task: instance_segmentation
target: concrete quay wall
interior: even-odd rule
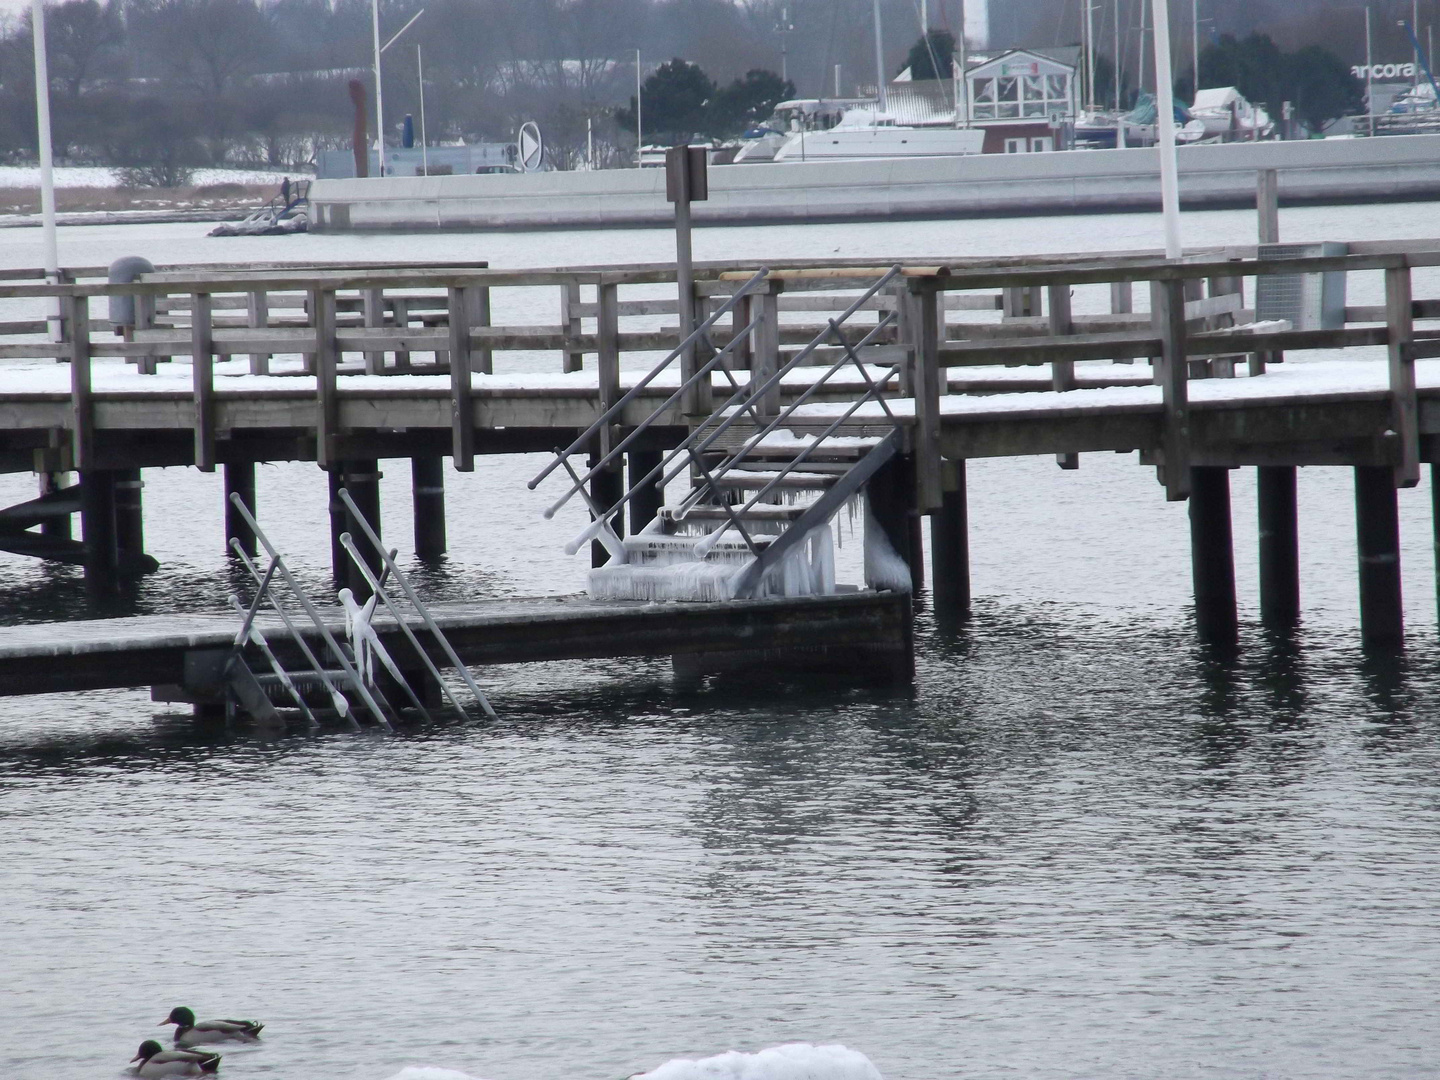
[[[1159,208],[1158,151],[1153,148],[960,157],[723,166],[710,169],[709,200],[693,207],[697,224],[744,224],[1139,210]],[[662,169],[527,174],[318,180],[311,187],[313,231],[455,231],[509,228],[652,226],[674,220],[665,198]],[[1300,141],[1185,147],[1179,151],[1181,199],[1189,207],[1253,205],[1257,170],[1278,169],[1280,195],[1285,202],[1363,202],[1440,198],[1440,134],[1365,139]]]

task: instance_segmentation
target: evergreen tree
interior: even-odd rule
[[[952,78],[953,60],[956,49],[956,38],[947,30],[931,30],[928,34],[916,41],[909,51],[904,66],[909,68],[913,81]]]
[[[752,69],[741,79],[736,79],[715,94],[710,111],[708,134],[720,137],[732,136],[769,118],[778,102],[795,97],[795,88],[791,82],[768,70]]]
[[[647,141],[661,141],[673,144],[684,142],[708,127],[708,108],[716,93],[715,85],[699,66],[678,58],[659,66],[643,83],[641,89],[643,104],[640,115]],[[637,126],[637,103],[632,95],[628,108],[616,109],[615,116],[617,123],[626,130],[635,131]]]

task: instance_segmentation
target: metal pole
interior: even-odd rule
[[[419,84],[419,99],[421,126],[422,156],[422,168],[428,177],[428,141],[426,131],[425,106],[422,47],[418,43],[416,47],[417,57],[417,76]]]
[[[928,4],[928,0],[920,0],[921,27],[922,31],[922,38],[928,37],[929,29]]]
[[[1372,50],[1371,7],[1367,5],[1365,9],[1366,72],[1366,102],[1368,134],[1374,136],[1373,89],[1373,65]]]
[[[1095,87],[1095,63],[1094,4],[1093,0],[1086,0],[1085,19],[1085,26],[1088,104],[1089,108],[1093,110],[1097,104],[1097,95]]]
[[[376,91],[376,131],[378,166],[377,176],[385,176],[384,147],[383,96],[380,59],[381,51],[379,32],[378,0],[372,0],[372,32],[374,55],[374,75]]]
[[[1143,93],[1146,73],[1145,16],[1146,9],[1143,0],[1141,0],[1140,9],[1140,22],[1139,33],[1137,88]]]
[[[1152,0],[1155,50],[1156,93],[1158,113],[1157,120],[1160,143],[1160,171],[1165,237],[1166,258],[1173,260],[1180,258],[1182,252],[1179,215],[1178,174],[1174,124],[1174,105],[1170,44],[1168,0]]]
[[[880,0],[873,0],[874,43],[877,81],[877,98],[878,112],[883,113],[887,108],[885,71],[883,57],[883,44],[881,22]]]
[[[641,168],[643,164],[643,132],[641,105],[641,56],[640,51],[637,47],[636,52],[635,72],[636,76],[636,111],[637,133],[637,168]]]
[[[54,189],[52,137],[50,111],[48,65],[43,0],[32,0],[32,28],[34,59],[38,149],[41,173],[41,201],[43,232],[43,257],[47,283],[56,284],[59,280],[58,242]],[[60,327],[59,314],[59,298],[51,298],[50,331],[51,340],[58,340]]]
[[[1115,109],[1118,115],[1121,108],[1121,85],[1122,79],[1120,17],[1120,0],[1115,0],[1113,12],[1114,24],[1114,97]],[[1123,125],[1120,129],[1120,141],[1123,146]]]
[[[1414,66],[1413,85],[1418,87],[1421,70],[1421,58],[1418,37],[1418,0],[1412,0],[1411,36],[1414,47]]]
[[[1192,58],[1193,92],[1197,94],[1201,86],[1198,62],[1199,54],[1198,31],[1199,22],[1198,15],[1198,0],[1192,0]]]

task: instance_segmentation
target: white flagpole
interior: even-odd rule
[[[1166,258],[1172,260],[1180,258],[1182,251],[1179,216],[1178,175],[1174,122],[1174,105],[1168,0],[1152,0],[1156,81],[1157,120],[1159,137],[1160,173],[1165,236]]]
[[[58,243],[54,188],[53,160],[45,22],[43,0],[32,0],[32,29],[34,56],[38,148],[41,174],[41,201],[43,232],[43,258],[47,282],[56,283],[59,279]],[[52,339],[58,337],[58,297],[51,318]]]

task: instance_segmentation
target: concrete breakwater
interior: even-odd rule
[[[693,208],[696,224],[748,224],[1016,214],[1150,210],[1159,208],[1158,155],[1154,148],[1005,155],[729,166],[710,169],[709,199]],[[665,225],[674,217],[665,199],[662,169],[531,174],[319,180],[311,188],[311,228],[316,231],[397,231]],[[1181,201],[1190,208],[1253,205],[1256,171],[1276,169],[1285,202],[1357,202],[1440,197],[1440,135],[1281,142],[1185,147],[1179,151]]]

